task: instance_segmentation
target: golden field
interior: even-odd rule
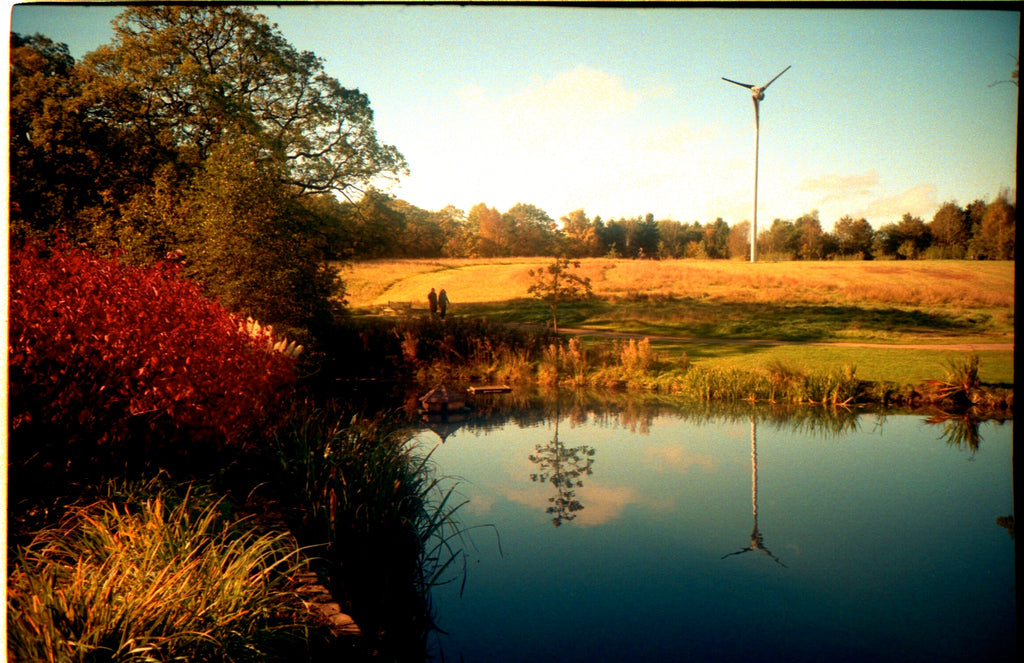
[[[596,297],[607,299],[630,298],[640,294],[666,297],[704,299],[727,302],[913,307],[918,308],[994,309],[1013,315],[1015,281],[1014,262],[1000,261],[854,261],[750,263],[735,261],[665,260],[624,260],[598,258],[581,260],[580,274],[590,277]],[[446,289],[454,303],[493,303],[525,298],[531,281],[528,270],[551,263],[547,258],[500,259],[392,260],[351,263],[342,270],[352,308],[377,306],[389,301],[409,301],[424,306],[429,288]]]

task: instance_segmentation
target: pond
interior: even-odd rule
[[[433,635],[435,658],[452,661],[891,661],[1011,661],[1016,651],[1014,541],[1003,517],[1013,514],[1012,421],[934,425],[914,415],[853,414],[832,423],[769,417],[756,412],[718,416],[665,412],[645,417],[577,411],[570,415],[422,432],[416,438],[421,448],[436,447],[431,458],[438,472],[457,481],[457,494],[468,502],[458,511],[466,567],[452,583],[433,588],[432,599],[440,632]]]

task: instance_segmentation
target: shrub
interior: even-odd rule
[[[263,340],[251,338],[225,309],[200,295],[195,285],[177,277],[172,267],[128,267],[58,241],[51,250],[36,242],[12,249],[10,259],[10,415],[12,464],[35,455],[37,463],[67,466],[79,460],[146,458],[160,448],[180,454],[202,447],[242,442],[272,414],[281,393],[295,380],[291,361],[279,353],[266,351]]]
[[[942,380],[927,380],[925,384],[929,392],[930,399],[937,402],[947,401],[959,405],[969,405],[982,399],[979,390],[981,385],[979,377],[980,361],[976,354],[970,353],[964,357],[963,361],[952,360],[946,363],[946,377]]]

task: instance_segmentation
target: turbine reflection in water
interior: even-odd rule
[[[754,550],[761,551],[783,567],[787,566],[764,545],[763,536],[759,529],[758,522],[758,489],[756,417],[752,414],[750,418],[751,426],[751,451],[752,473],[752,500],[753,526],[749,546],[732,553],[723,556],[722,559],[735,555],[739,555]]]

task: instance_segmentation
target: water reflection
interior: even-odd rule
[[[735,552],[724,555],[722,559],[756,550],[764,553],[778,564],[785,566],[765,545],[763,534],[759,531],[758,520],[758,476],[757,469],[758,465],[757,456],[757,421],[755,416],[751,415],[750,420],[752,479],[752,500],[753,528],[750,537],[750,545]]]
[[[545,511],[552,516],[553,525],[558,528],[563,522],[575,519],[577,512],[585,508],[576,495],[576,489],[584,486],[581,477],[593,475],[595,449],[587,445],[568,447],[559,440],[559,412],[556,404],[554,435],[551,441],[543,445],[537,444],[535,453],[529,455],[529,461],[538,465],[538,471],[530,473],[530,481],[548,484],[555,488],[555,496],[548,498],[550,504]]]
[[[972,453],[977,451],[982,440],[979,427],[983,419],[973,408],[963,411],[954,413],[942,411],[935,412],[926,420],[928,424],[940,427],[942,439],[952,446],[969,449]]]
[[[442,587],[434,593],[438,624],[437,651],[446,660],[558,661],[631,660],[943,661],[1014,660],[1014,585],[1012,511],[1012,430],[992,421],[843,409],[755,406],[682,408],[661,399],[608,401],[606,408],[588,394],[547,400],[520,393],[515,411],[503,410],[498,400],[478,409],[437,445],[441,432],[422,432],[440,472],[459,477],[461,492],[468,500],[464,526],[491,525],[500,536],[500,552],[478,539],[469,551],[464,595]],[[936,552],[935,531],[953,532]],[[967,424],[967,434],[952,437],[946,431]],[[973,614],[968,628],[958,616]],[[566,643],[565,631],[580,636]]]

